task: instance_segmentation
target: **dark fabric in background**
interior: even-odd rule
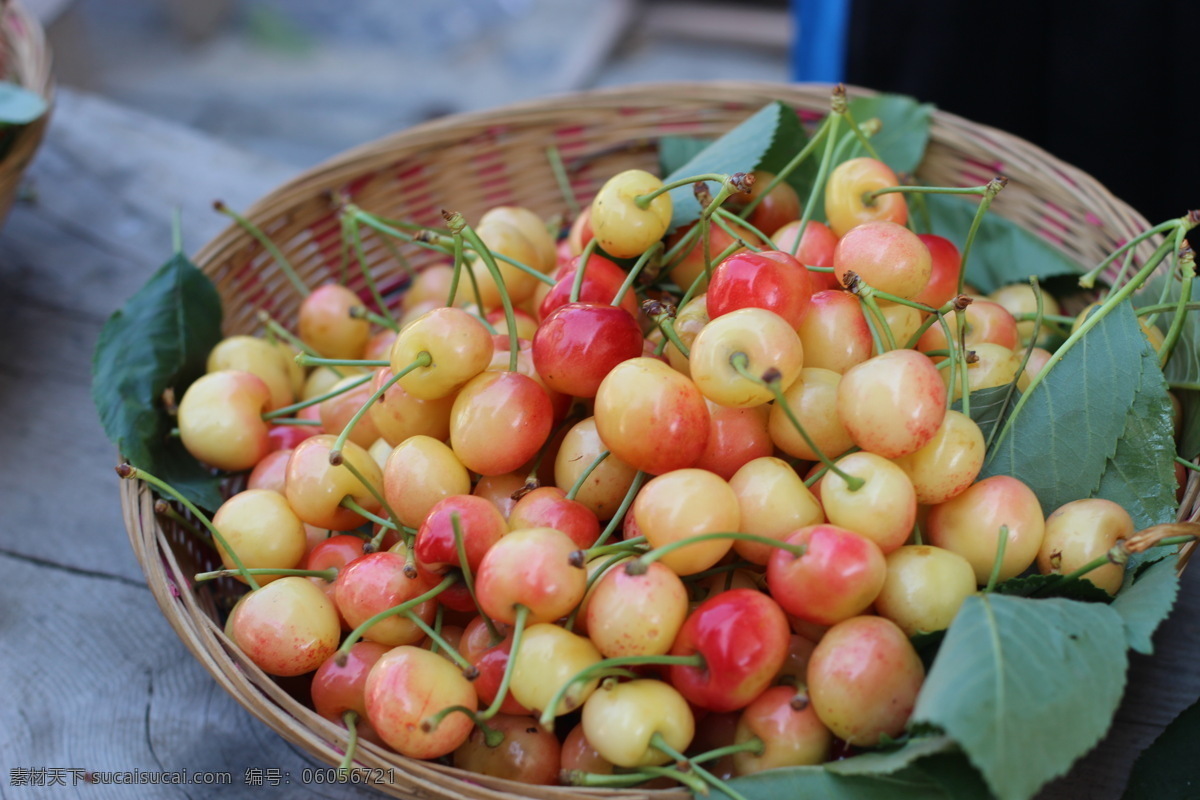
[[[1200,50],[1200,3],[1196,0],[1144,0],[1080,2],[1076,0],[1012,0],[1003,3],[962,0],[852,0],[845,82],[884,91],[906,93],[958,115],[1020,135],[1092,175],[1155,224],[1200,206],[1200,175],[1195,152],[1200,140],[1200,110],[1194,85],[1200,75],[1196,55]]]

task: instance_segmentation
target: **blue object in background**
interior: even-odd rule
[[[792,0],[792,8],[796,31],[792,51],[792,79],[799,82],[812,82],[835,83],[843,81],[845,73],[847,33],[851,0]]]

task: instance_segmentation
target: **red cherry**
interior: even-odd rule
[[[715,711],[731,711],[746,706],[768,687],[785,661],[789,647],[790,631],[784,612],[770,596],[752,589],[734,589],[717,595],[701,604],[685,621],[671,650],[671,655],[702,655],[704,666],[673,665],[669,670],[670,683],[691,703]]]
[[[774,311],[794,328],[798,328],[806,312],[813,291],[811,274],[802,263],[787,253],[779,251],[739,252],[725,259],[714,269],[707,294],[707,307],[710,318],[715,318],[741,308],[753,307]]]
[[[580,302],[559,306],[544,319],[533,338],[533,360],[538,373],[549,388],[576,397],[594,397],[602,380],[618,363],[641,356],[643,349],[643,334],[636,320],[623,308],[605,304]]]

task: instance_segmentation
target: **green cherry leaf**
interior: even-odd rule
[[[664,178],[664,182],[670,182],[705,173],[731,174],[737,172],[750,172],[762,165],[765,156],[774,149],[794,153],[801,149],[804,143],[803,132],[794,109],[777,101],[765,106],[740,124],[698,152]],[[674,230],[699,218],[701,209],[694,196],[692,185],[686,185],[670,191],[674,210],[669,228]],[[714,194],[719,187],[710,181],[709,188]],[[681,144],[674,144],[670,147],[683,148]]]
[[[944,736],[935,740],[911,740],[913,760],[903,757],[897,759],[897,768],[878,772],[857,772],[849,765],[864,758],[860,756],[822,766],[780,768],[730,780],[729,785],[746,800],[827,800],[832,797],[841,800],[990,800],[990,795],[981,777],[962,754],[943,744]],[[724,792],[715,789],[706,797],[716,800],[729,798]]]
[[[832,762],[826,765],[825,769],[840,775],[889,774],[903,769],[923,757],[956,749],[954,741],[945,735],[932,735],[911,738],[898,748],[885,751],[873,751],[862,753],[851,758]]]
[[[713,140],[690,137],[665,136],[659,139],[658,147],[660,170],[660,174],[669,175],[675,172],[707,147]]]
[[[924,157],[930,134],[934,104],[920,103],[908,96],[892,94],[881,94],[872,96],[855,97],[849,101],[849,110],[859,125],[871,118],[877,118],[883,123],[880,131],[871,138],[871,143],[883,161],[898,173],[910,173],[916,170]],[[864,155],[865,152],[859,144],[853,155]]]
[[[221,502],[218,479],[186,453],[180,442],[169,435],[174,423],[164,407],[163,393],[172,388],[177,401],[191,382],[204,373],[207,354],[221,338],[222,303],[212,282],[181,253],[168,260],[127,303],[107,320],[94,351],[92,369],[92,397],[107,436],[129,462],[162,478],[202,508],[215,509]]]
[[[1063,581],[1059,575],[1050,575],[1032,574],[1026,576],[1013,578],[998,584],[994,589],[997,594],[1026,597],[1039,597],[1044,598],[1055,597],[1085,602],[1108,603],[1113,599],[1108,593],[1085,578]]]
[[[947,634],[939,655],[924,684],[913,712],[913,722],[936,725],[959,744],[1000,800],[1021,800],[1032,796],[1046,782],[1065,773],[1074,761],[1096,744],[1108,728],[1122,695],[1127,664],[1124,633],[1119,615],[1111,606],[1060,599],[1032,599],[983,593],[967,598]],[[1079,692],[1078,675],[1088,675],[1087,691]]]
[[[1078,264],[1053,246],[1005,217],[989,212],[984,216],[973,242],[967,265],[967,281],[986,294],[1004,285],[1028,281],[1031,275],[1042,279],[1061,275],[1078,274],[1081,270]],[[950,239],[961,251],[975,214],[975,204],[959,196],[947,195],[924,195],[931,223],[931,232]]]
[[[1179,581],[1174,558],[1164,558],[1139,569],[1134,564],[1127,567],[1124,585],[1111,605],[1123,621],[1128,647],[1138,652],[1149,655],[1153,652],[1152,636],[1157,627],[1169,615],[1179,591]]]
[[[1137,454],[1129,449],[1138,442],[1121,442],[1128,429],[1144,427],[1134,419],[1161,404],[1154,397],[1163,391],[1151,351],[1127,302],[1108,314],[1051,368],[1045,379],[1027,391],[1023,409],[1012,409],[1005,424],[1011,426],[994,441],[979,477],[1010,474],[1023,480],[1037,494],[1046,515],[1070,501],[1099,495],[1119,503],[1162,480],[1172,468],[1172,453],[1157,448]],[[1154,511],[1154,518],[1173,515],[1173,501]],[[1138,523],[1137,507],[1129,509]]]
[[[993,387],[976,390],[970,393],[969,416],[979,427],[986,442],[991,435],[992,430],[1006,418],[1013,405],[1020,396],[1020,391],[1014,388],[1010,389],[1010,384]],[[960,398],[951,405],[954,410],[962,411],[962,399]]]

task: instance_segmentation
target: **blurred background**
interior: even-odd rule
[[[786,1],[705,3],[630,0],[348,0],[26,0],[53,12],[47,22],[60,81],[214,134],[219,138],[299,167],[307,167],[346,148],[433,117],[591,87],[649,81],[731,79],[786,81],[790,75],[791,15]]]
[[[1200,125],[1200,106],[1189,102],[1195,0],[1072,0],[971,3],[954,0],[493,0],[25,0],[47,26],[60,82],[181,123],[301,169],[351,146],[437,116],[586,88],[663,80],[837,81],[906,94],[1028,139],[1088,172],[1155,223],[1200,205],[1193,144]]]

